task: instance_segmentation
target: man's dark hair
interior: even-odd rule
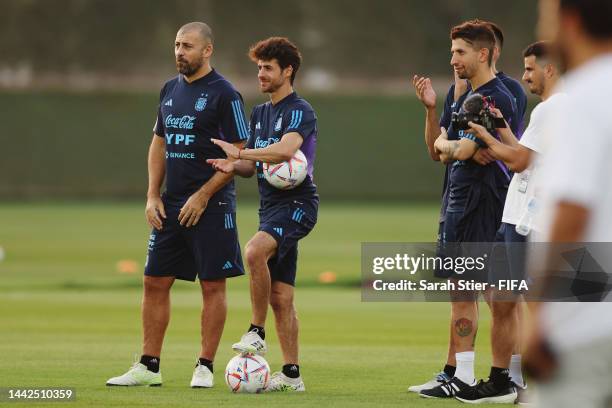
[[[281,69],[285,70],[290,65],[293,69],[290,81],[293,84],[295,77],[300,66],[301,65],[302,57],[297,47],[285,37],[272,37],[258,42],[250,47],[248,55],[254,61],[260,60],[269,61],[276,59]]]
[[[476,50],[483,48],[489,49],[488,62],[489,66],[491,65],[493,56],[493,49],[495,45],[495,35],[489,24],[478,20],[475,21],[469,21],[456,26],[451,29],[451,35],[450,33],[451,40],[461,39],[465,41],[469,44]]]
[[[500,52],[503,47],[504,43],[504,35],[502,29],[495,23],[488,21],[484,22],[489,25],[490,29],[493,31],[495,39],[499,45],[500,50]]]
[[[560,7],[561,11],[565,10],[572,11],[578,14],[583,24],[585,30],[592,38],[601,40],[612,39],[612,1],[608,0],[560,0]]]
[[[495,23],[488,21],[478,19],[474,19],[467,22],[477,24],[484,24],[489,26],[489,27],[492,31],[494,35],[495,41],[499,44],[500,52],[503,47],[504,43],[504,35],[502,30],[500,26]]]
[[[542,58],[547,58],[550,54],[551,50],[550,43],[546,41],[539,41],[529,45],[523,52],[523,56],[526,58],[531,56],[535,56],[536,60]]]

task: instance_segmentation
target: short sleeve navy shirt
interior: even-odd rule
[[[246,147],[251,149],[264,148],[274,143],[278,143],[285,134],[296,132],[304,139],[300,149],[304,154],[308,162],[308,173],[304,181],[296,187],[290,190],[281,190],[274,187],[267,182],[263,174],[263,166],[261,162],[256,162],[258,184],[262,210],[272,206],[285,203],[294,200],[318,200],[316,185],[313,182],[313,173],[318,132],[317,125],[317,118],[313,108],[308,102],[294,92],[273,105],[270,101],[253,108],[250,121],[250,138]]]
[[[485,166],[481,166],[471,160],[453,162],[450,174],[447,212],[460,212],[465,209],[471,185],[481,180],[483,171],[495,171],[496,186],[492,186],[500,189],[507,188],[510,178],[509,171],[502,162],[496,161]],[[512,94],[499,78],[495,78],[475,90],[468,91],[466,98],[475,93],[490,97],[495,107],[499,109],[515,134],[519,125],[519,120],[516,105]],[[471,134],[460,130],[455,130],[451,124],[448,131],[449,140],[458,140],[462,138],[467,138],[477,143],[479,147],[486,147],[485,143]]]
[[[164,198],[169,205],[182,206],[189,197],[200,188],[214,175],[215,171],[205,160],[226,157],[222,149],[212,143],[211,138],[221,139],[231,143],[245,141],[249,138],[242,97],[224,77],[213,70],[205,76],[188,84],[181,74],[166,83],[160,93],[160,103],[154,131],[156,135],[165,139],[166,149],[166,189]],[[225,212],[235,210],[235,188],[232,180],[218,191],[209,201],[207,212]]]
[[[500,79],[510,92],[514,98],[515,103],[516,105],[518,118],[517,131],[515,134],[519,140],[525,128],[524,124],[524,120],[527,106],[527,96],[520,82],[504,73],[505,72],[499,72],[495,75]]]

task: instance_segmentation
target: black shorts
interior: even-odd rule
[[[180,225],[178,219],[180,208],[165,206],[167,218],[163,222],[163,230],[153,229],[149,239],[147,259],[144,274],[148,276],[173,276],[181,280],[195,281],[196,276],[201,280],[213,280],[244,275],[244,270],[236,225],[236,217],[234,212],[222,213],[209,213],[205,211],[196,225],[188,228]]]
[[[264,231],[273,237],[278,245],[276,255],[268,261],[268,265],[272,281],[279,281],[294,286],[297,269],[298,241],[307,235],[314,227],[317,221],[318,201],[294,200],[288,203],[279,204],[260,211],[259,215],[260,219],[259,231]]]

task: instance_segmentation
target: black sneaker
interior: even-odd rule
[[[455,377],[454,377],[449,381],[441,384],[433,388],[425,390],[420,391],[419,396],[426,398],[453,398],[457,393],[471,389],[472,387]]]
[[[512,382],[509,382],[505,385],[501,387],[495,384],[490,380],[485,381],[481,380],[474,386],[455,393],[455,398],[460,401],[466,403],[478,404],[483,403],[508,403],[513,404],[517,398],[517,392]]]

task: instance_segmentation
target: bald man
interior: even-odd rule
[[[213,363],[223,330],[227,312],[225,288],[226,278],[243,275],[244,271],[236,227],[235,204],[236,195],[232,175],[216,172],[205,160],[212,158],[225,157],[223,150],[211,142],[211,138],[220,139],[242,148],[248,138],[248,133],[242,97],[229,82],[211,67],[210,60],[213,50],[213,35],[209,26],[199,21],[181,26],[176,36],[174,51],[178,76],[166,82],[160,93],[158,112],[148,156],[148,189],[145,213],[148,222],[153,229],[149,238],[147,259],[144,272],[144,291],[142,305],[143,342],[141,358],[123,375],[109,379],[106,384],[110,386],[161,386],[160,358],[163,340],[170,316],[170,289],[176,279],[192,281],[199,279],[203,301],[201,320],[201,348],[190,386],[196,388],[209,388],[213,386]],[[166,191],[159,194],[165,178]]]

